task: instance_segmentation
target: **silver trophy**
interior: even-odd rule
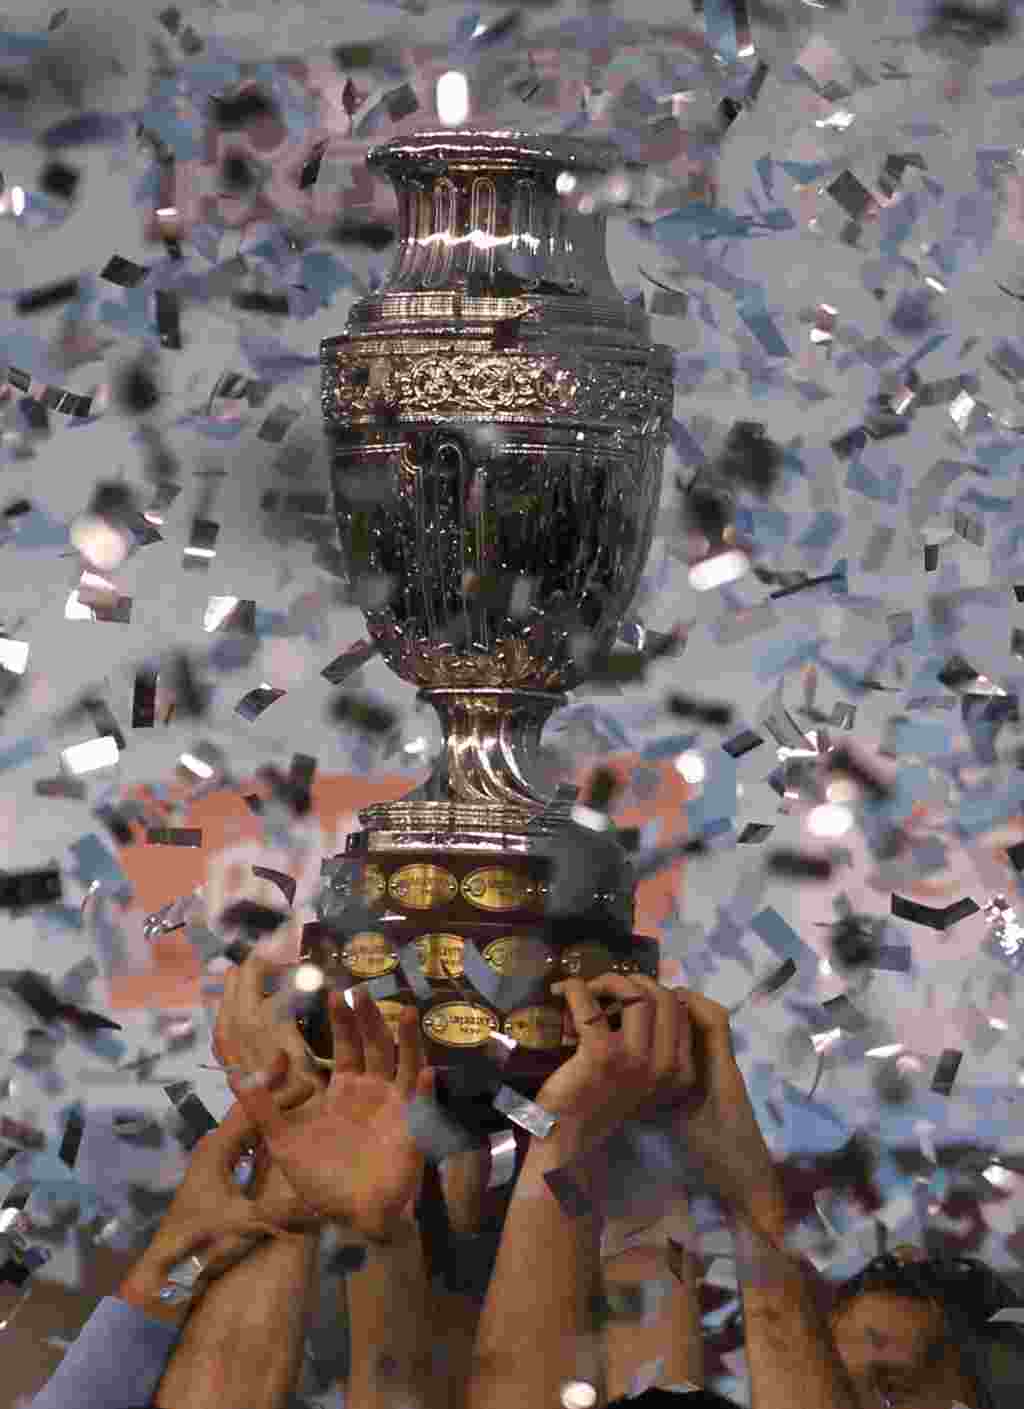
[[[416,134],[373,149],[367,161],[395,185],[400,223],[397,258],[383,287],[353,304],[346,331],[321,343],[322,401],[342,547],[366,614],[369,634],[394,673],[417,686],[440,716],[445,741],[428,782],[398,801],[366,808],[343,856],[325,863],[324,902],[306,949],[337,974],[367,982],[388,1019],[416,1002],[433,1065],[465,1077],[479,1052],[504,1048],[506,1079],[523,1091],[566,1057],[562,1004],[548,992],[552,979],[614,969],[656,971],[657,944],[632,936],[633,884],[627,853],[606,835],[593,888],[566,918],[551,913],[551,855],[573,845],[572,796],[549,795],[537,757],[545,721],[586,676],[587,661],[609,653],[646,565],[659,503],[673,388],[671,351],[651,343],[648,316],[620,296],[605,261],[605,215],[587,193],[622,163],[614,147],[569,137],[463,130]]]

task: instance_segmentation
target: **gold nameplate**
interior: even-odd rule
[[[456,1001],[441,1004],[428,1011],[422,1019],[422,1027],[427,1036],[440,1044],[451,1047],[477,1047],[485,1044],[492,1033],[499,1029],[498,1019],[486,1008],[473,1004]]]
[[[492,941],[483,952],[484,959],[500,974],[540,977],[545,974],[554,963],[554,953],[537,940],[519,936],[507,936]]]
[[[449,903],[458,893],[458,883],[452,874],[440,867],[424,863],[415,863],[401,868],[392,875],[388,884],[388,892],[395,901],[410,909],[425,910]]]
[[[381,1013],[397,1047],[399,1037],[399,1026],[401,1017],[407,1005],[395,999],[381,999],[376,1001],[376,1005]]]
[[[377,932],[362,932],[355,935],[345,943],[342,949],[342,959],[352,973],[362,978],[378,977],[393,972],[398,966],[399,961],[392,944],[385,934]]]
[[[461,936],[444,933],[423,935],[413,942],[425,976],[432,979],[439,979],[459,977],[463,975],[463,953],[464,941]]]
[[[553,1050],[562,1046],[563,1016],[559,1009],[536,1005],[517,1010],[506,1018],[503,1029],[505,1034],[519,1043],[525,1048],[533,1050]]]
[[[464,878],[461,889],[465,900],[477,908],[490,912],[507,912],[525,908],[536,893],[536,888],[530,878],[512,870],[500,867],[490,867],[476,871]]]

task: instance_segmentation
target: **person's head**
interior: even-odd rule
[[[970,1409],[990,1409],[991,1399],[976,1370],[976,1362],[966,1348],[994,1311],[1017,1300],[1011,1289],[974,1258],[933,1259],[916,1249],[905,1247],[873,1260],[859,1275],[841,1288],[828,1318],[837,1351],[850,1375],[864,1409],[949,1409],[959,1401]]]

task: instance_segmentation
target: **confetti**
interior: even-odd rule
[[[61,303],[77,298],[80,291],[79,281],[74,278],[60,281],[32,291],[19,294],[15,300],[15,308],[18,313],[23,315],[40,312]]]
[[[267,685],[248,691],[235,706],[235,713],[252,723],[258,718],[274,703],[286,695],[287,691]]]
[[[494,1108],[503,1114],[512,1122],[536,1138],[546,1138],[558,1122],[557,1118],[532,1101],[506,1086],[501,1086],[493,1101]]]
[[[344,694],[335,698],[330,704],[330,718],[336,722],[349,725],[371,736],[378,736],[391,732],[397,721],[392,710],[364,696],[349,694]]]
[[[298,882],[294,878],[271,868],[259,866],[252,866],[254,876],[271,881],[281,890],[289,906],[293,905]],[[309,777],[307,781],[311,781],[313,771],[309,769]]]
[[[544,1176],[545,1182],[558,1202],[563,1212],[571,1219],[589,1216],[593,1209],[593,1204],[580,1187],[565,1170],[547,1171]]]
[[[350,246],[361,246],[375,252],[383,251],[393,244],[398,236],[394,226],[386,222],[373,220],[360,221],[343,219],[336,222],[331,228],[327,237],[330,242],[341,247]]]
[[[182,348],[180,321],[180,306],[177,294],[170,290],[158,289],[155,294],[156,325],[161,346],[169,349],[178,350]]]
[[[379,653],[379,647],[371,641],[365,640],[355,643],[337,657],[321,671],[321,676],[331,684],[339,685],[344,683]]]
[[[80,1108],[75,1107],[69,1112],[65,1125],[58,1154],[58,1158],[70,1169],[74,1169],[77,1160],[85,1125],[83,1114]]]
[[[943,1051],[936,1066],[931,1085],[931,1089],[938,1094],[945,1095],[950,1095],[963,1057],[963,1053],[952,1049],[948,1049]]]
[[[173,846],[180,847],[200,847],[202,843],[202,830],[197,828],[170,828],[165,827],[147,829],[146,836],[147,845]]]
[[[943,933],[962,919],[979,912],[980,908],[972,899],[966,897],[945,907],[933,907],[912,901],[894,893],[891,898],[891,912],[895,916]]]
[[[273,101],[266,95],[255,89],[229,97],[214,97],[210,99],[211,119],[220,127],[226,130],[236,130],[258,118],[276,115],[277,110]]]
[[[191,1151],[203,1136],[216,1129],[218,1124],[198,1096],[192,1091],[188,1082],[174,1082],[163,1086],[164,1091],[175,1110],[181,1123],[181,1144],[186,1151]]]
[[[814,881],[822,881],[831,878],[833,867],[832,862],[826,857],[818,857],[800,853],[786,849],[778,849],[769,855],[766,861],[766,866],[773,874],[791,879]]]
[[[31,907],[50,905],[62,898],[63,890],[60,870],[54,867],[11,873],[0,872],[0,909],[21,912]]]

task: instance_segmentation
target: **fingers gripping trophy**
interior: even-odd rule
[[[649,318],[619,295],[606,264],[604,216],[578,195],[622,160],[612,147],[568,137],[462,130],[411,135],[371,150],[367,162],[390,179],[398,196],[398,256],[384,286],[353,304],[346,331],[321,343],[322,399],[341,542],[353,581],[359,584],[371,638],[390,668],[436,708],[445,737],[433,774],[409,796],[365,809],[343,855],[324,861],[319,919],[303,932],[303,954],[326,970],[331,985],[364,983],[390,1024],[415,1005],[440,1098],[477,1131],[503,1123],[489,1102],[501,1081],[529,1095],[568,1055],[563,1003],[550,984],[612,971],[656,973],[657,942],[633,934],[633,883],[628,856],[611,835],[582,834],[572,821],[572,789],[548,793],[538,759],[543,725],[585,676],[587,660],[609,652],[645,566],[658,507],[673,388],[670,350],[650,343]],[[329,1060],[330,1027],[321,1014],[302,1019],[313,1051]],[[559,878],[577,883],[570,904],[558,899]]]

